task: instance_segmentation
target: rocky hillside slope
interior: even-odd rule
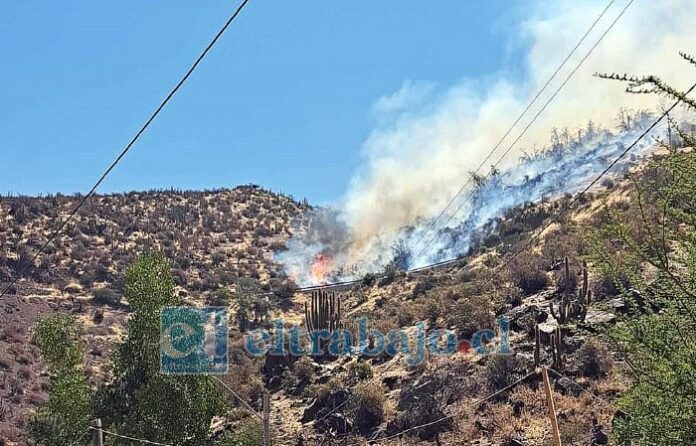
[[[54,312],[74,314],[85,329],[87,359],[85,369],[92,383],[105,379],[104,367],[115,342],[122,337],[129,308],[121,299],[124,271],[137,255],[151,249],[160,249],[171,260],[179,294],[192,304],[202,303],[214,290],[233,287],[239,277],[257,278],[266,291],[287,289],[293,285],[279,274],[279,266],[271,260],[273,251],[283,248],[285,240],[289,237],[291,221],[301,216],[308,206],[289,197],[252,186],[242,186],[234,189],[194,192],[170,190],[94,196],[86,204],[65,231],[32,266],[29,261],[59,223],[80,200],[81,196],[4,197],[0,200],[0,285],[4,289],[10,281],[24,271],[18,282],[0,304],[0,439],[17,440],[21,439],[25,415],[45,402],[48,389],[48,378],[37,350],[31,343],[31,328],[37,317]]]
[[[82,197],[78,196],[18,197],[3,197],[0,202],[0,283],[8,282],[26,268],[16,290],[32,293],[83,291],[101,287],[119,287],[125,268],[137,254],[150,249],[160,249],[172,261],[178,283],[188,291],[203,292],[234,283],[236,277],[243,275],[267,281],[278,276],[278,266],[271,261],[270,253],[283,247],[284,240],[290,235],[290,221],[301,214],[308,206],[283,195],[263,190],[255,186],[243,186],[235,189],[198,192],[180,191],[157,191],[95,196],[89,199],[70,225],[32,266],[29,262],[34,253]]]
[[[47,398],[48,378],[36,348],[31,343],[31,326],[39,315],[57,312],[74,314],[86,332],[86,373],[93,384],[105,381],[112,345],[122,337],[129,309],[119,298],[124,270],[135,255],[150,248],[160,248],[172,261],[179,292],[192,306],[206,302],[221,288],[234,289],[239,277],[257,278],[262,290],[283,294],[284,302],[242,327],[234,316],[230,332],[230,372],[222,380],[258,410],[264,388],[271,392],[271,418],[277,445],[367,444],[367,439],[379,439],[379,444],[515,445],[550,445],[551,433],[545,394],[536,368],[547,364],[565,375],[552,377],[563,444],[604,444],[614,418],[620,415],[614,401],[627,388],[622,357],[596,336],[629,310],[610,280],[589,259],[592,228],[601,224],[606,208],[631,213],[631,182],[620,178],[600,184],[560,219],[557,214],[573,197],[525,205],[511,210],[479,235],[475,248],[456,265],[411,274],[390,269],[383,277],[366,276],[360,285],[335,292],[342,303],[344,326],[357,336],[355,319],[365,316],[370,330],[403,329],[411,338],[422,321],[429,333],[436,329],[450,330],[458,338],[457,353],[441,356],[427,353],[417,365],[406,364],[404,354],[303,357],[250,357],[242,348],[248,328],[274,329],[271,320],[282,317],[287,324],[305,324],[304,305],[312,296],[295,292],[269,256],[290,236],[292,218],[300,218],[307,205],[251,186],[215,192],[149,192],[95,197],[73,226],[2,303],[0,311],[0,437],[24,445],[23,424],[29,412],[41,406]],[[0,271],[7,282],[46,236],[56,216],[67,212],[76,197],[52,197],[39,199],[7,198],[0,203],[3,254]],[[508,319],[511,354],[487,356],[476,354],[469,342],[479,329],[492,329],[499,335],[486,345],[495,348],[501,344],[498,319]],[[244,432],[250,419],[240,405],[231,417],[214,425],[214,441],[231,432]],[[508,263],[510,255],[550,221],[554,221],[530,248]],[[562,305],[568,296],[584,304],[579,314]],[[231,301],[229,311],[239,316],[240,308]]]

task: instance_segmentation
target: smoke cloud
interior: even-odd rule
[[[394,260],[394,245],[407,268],[461,254],[468,246],[468,233],[512,206],[552,194],[577,190],[591,173],[602,171],[601,161],[623,149],[628,139],[640,130],[641,123],[621,134],[599,131],[582,137],[562,156],[552,154],[519,163],[520,155],[548,145],[552,129],[567,129],[575,136],[590,120],[606,128],[614,127],[619,109],[656,110],[656,96],[625,94],[622,85],[593,77],[596,72],[655,74],[678,88],[686,89],[694,79],[694,70],[679,57],[678,51],[696,52],[696,38],[689,12],[696,10],[696,0],[636,0],[500,166],[505,184],[491,184],[453,206],[462,208],[456,215],[445,215],[450,222],[436,234],[435,244],[424,251],[417,241],[431,238],[423,229],[445,207],[474,171],[604,8],[607,1],[564,0],[551,2],[531,1],[525,17],[520,20],[513,40],[526,42],[524,75],[511,80],[502,73],[486,79],[465,79],[446,88],[427,81],[405,81],[399,90],[378,99],[370,111],[375,125],[363,148],[363,166],[352,180],[336,211],[317,211],[312,217],[313,224],[290,241],[287,251],[276,256],[301,284],[351,277]],[[495,163],[548,98],[553,93],[628,2],[617,0],[551,85],[486,164]],[[316,254],[322,253],[322,273],[334,267],[334,277],[311,277]],[[530,184],[529,179],[539,178],[547,178]],[[583,173],[567,177],[569,171]]]

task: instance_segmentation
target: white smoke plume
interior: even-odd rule
[[[503,73],[486,79],[464,79],[455,85],[444,88],[426,81],[405,81],[399,91],[378,99],[371,110],[375,127],[363,147],[363,166],[351,181],[347,193],[334,209],[315,212],[309,229],[289,241],[288,250],[276,256],[301,285],[353,277],[371,270],[376,272],[395,257],[391,247],[398,244],[403,267],[410,268],[460,255],[468,248],[470,233],[512,206],[546,196],[579,190],[590,177],[596,174],[640,132],[640,122],[627,132],[614,134],[607,131],[585,133],[579,142],[568,146],[565,153],[552,153],[519,163],[520,155],[548,145],[552,129],[568,129],[574,136],[591,121],[613,129],[619,109],[656,110],[656,96],[625,94],[623,85],[593,77],[596,72],[656,74],[676,87],[686,89],[694,79],[694,70],[679,57],[678,51],[696,52],[696,34],[690,12],[696,10],[696,0],[636,0],[499,167],[503,170],[499,184],[491,180],[472,197],[465,193],[452,210],[463,207],[455,216],[445,215],[448,226],[424,235],[423,229],[444,208],[488,154],[514,120],[574,46],[606,5],[606,0],[539,2],[529,2],[528,15],[518,22],[514,41],[527,42],[524,76],[509,80]],[[629,1],[617,0],[588,38],[487,164],[494,164]],[[637,147],[639,156],[648,146]]]

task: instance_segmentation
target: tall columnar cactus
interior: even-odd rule
[[[586,306],[590,305],[592,301],[592,292],[589,288],[587,262],[583,260],[582,279],[582,285],[578,297],[579,302]]]
[[[562,299],[557,309],[554,306],[553,302],[549,302],[550,311],[553,316],[559,323],[564,324],[569,321],[577,319],[582,321],[585,318],[587,310],[587,306],[582,304],[577,300],[572,301],[566,294]]]
[[[571,320],[577,320],[584,321],[587,313],[587,310],[592,301],[592,293],[589,287],[588,278],[587,263],[583,260],[582,279],[582,284],[575,299],[572,299],[567,291],[563,294],[561,302],[556,310],[552,302],[549,303],[550,312],[559,323],[563,324]],[[566,256],[565,265],[566,283],[570,283],[570,272],[568,260]]]
[[[563,353],[563,344],[564,346],[562,331],[559,325],[554,332],[550,334],[547,341],[551,351],[553,368],[562,369],[565,356]],[[539,325],[536,325],[535,330],[535,338],[534,361],[535,367],[539,367],[541,363],[542,339],[542,334]]]
[[[341,318],[341,303],[334,293],[329,293],[322,290],[312,292],[310,307],[305,301],[305,321],[308,331],[312,332],[320,330],[326,330],[331,334],[334,330],[344,327]]]
[[[564,355],[563,354],[563,344],[562,331],[559,325],[554,333],[550,334],[550,340],[553,362],[553,367],[556,369],[561,369],[563,364]]]

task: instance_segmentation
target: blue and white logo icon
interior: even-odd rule
[[[202,308],[182,307],[167,307],[162,309],[161,320],[160,347],[160,368],[162,373],[171,374],[225,374],[228,370],[228,316],[226,307],[206,307]]]

